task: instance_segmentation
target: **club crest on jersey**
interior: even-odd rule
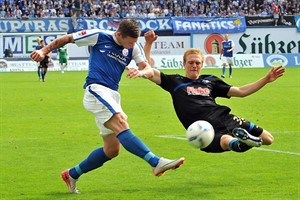
[[[128,56],[128,49],[124,49],[123,48],[122,53],[124,56]]]
[[[82,31],[78,34],[82,36],[85,35],[86,35],[86,31],[84,31],[86,30]]]
[[[209,96],[210,92],[211,91],[207,88],[203,88],[199,87],[197,88],[193,87],[189,87],[188,85],[187,90],[188,95],[198,95],[205,96]]]

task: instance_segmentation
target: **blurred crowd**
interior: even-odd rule
[[[107,17],[122,18],[141,18],[172,17],[185,17],[189,16],[210,17],[250,16],[273,16],[274,12],[274,4],[279,8],[282,15],[296,15],[300,14],[300,0],[157,0],[153,1],[145,0],[63,0],[0,0],[0,18],[26,19],[45,18],[70,17],[75,16],[80,17],[103,18]]]

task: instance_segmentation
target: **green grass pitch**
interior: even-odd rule
[[[119,91],[122,97],[122,106],[127,115],[131,129],[138,136],[159,156],[170,158],[185,157],[186,161],[179,169],[170,171],[161,177],[156,177],[152,174],[150,166],[144,161],[122,149],[119,156],[102,167],[82,176],[78,182],[79,195],[68,194],[65,183],[60,179],[60,171],[78,164],[94,149],[103,145],[92,114],[88,113],[82,106],[83,84],[87,72],[48,72],[46,82],[39,82],[35,72],[19,73],[0,73],[0,128],[0,199],[12,200],[17,199],[42,200],[65,199],[96,200],[100,199],[113,200],[193,200],[203,199],[207,200],[234,199],[287,200],[300,199],[300,72],[300,68],[287,68],[285,75],[251,96],[244,98],[218,99],[218,103],[232,107],[232,113],[250,120],[273,133],[276,142],[272,145],[253,149],[245,153],[228,152],[219,154],[208,154],[195,149],[184,140],[185,132],[175,115],[169,94],[149,81],[141,79],[130,80],[123,76]],[[234,69],[232,79],[225,79],[228,83],[238,86],[254,81],[263,76],[269,69]],[[202,73],[220,75],[222,69],[203,69]],[[170,70],[165,73],[183,73],[183,70]]]

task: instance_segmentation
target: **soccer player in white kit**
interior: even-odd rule
[[[137,156],[143,159],[151,165],[155,176],[161,176],[166,170],[178,168],[184,162],[184,158],[171,160],[157,156],[136,136],[132,133],[127,122],[127,117],[121,108],[120,95],[118,92],[119,82],[124,71],[129,64],[131,60],[135,61],[139,70],[129,69],[128,78],[135,78],[139,77],[146,78],[153,76],[153,72],[144,55],[143,49],[137,42],[140,32],[138,21],[126,19],[122,21],[116,31],[111,31],[95,29],[91,30],[84,30],[58,38],[45,47],[32,53],[31,58],[36,61],[42,60],[45,55],[51,51],[69,43],[74,43],[78,46],[90,46],[89,70],[86,78],[85,91],[83,102],[85,109],[94,114],[99,130],[104,142],[104,146],[96,149],[88,155],[86,159],[74,167],[63,171],[61,174],[62,179],[66,182],[68,188],[71,193],[79,193],[76,186],[76,182],[81,175],[102,166],[106,162],[117,156],[120,150],[120,143],[128,151]]]

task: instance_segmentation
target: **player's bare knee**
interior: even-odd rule
[[[263,144],[266,145],[271,145],[274,141],[274,137],[271,135],[268,136],[264,138],[263,139]]]
[[[260,137],[262,138],[264,146],[265,145],[271,145],[274,141],[274,137],[270,134],[272,133],[268,133],[270,132],[264,130]]]
[[[109,121],[108,121],[104,124],[106,127],[112,130],[113,130],[113,132],[117,134],[129,128],[129,126],[127,122],[125,117],[120,113],[115,114]]]

